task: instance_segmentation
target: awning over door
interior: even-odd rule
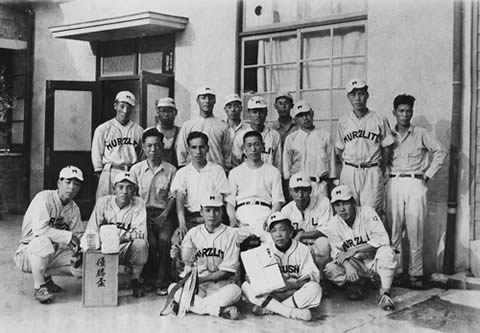
[[[184,30],[189,18],[177,16],[148,11],[148,12],[139,13],[105,19],[83,22],[52,27],[48,28],[55,38],[60,38],[80,40],[91,42],[119,40],[174,33],[174,32]]]

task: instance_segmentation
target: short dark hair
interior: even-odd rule
[[[261,134],[257,131],[248,131],[243,137],[243,143],[245,143],[246,139],[250,137],[255,137],[259,138],[262,143],[263,143],[263,138]]]
[[[187,142],[190,147],[190,142],[194,139],[200,138],[204,140],[205,145],[208,146],[208,137],[205,133],[197,131],[191,131],[187,137]]]
[[[405,94],[403,94],[395,97],[393,104],[394,109],[395,109],[400,105],[405,104],[410,105],[413,109],[414,105],[415,99],[413,96]]]
[[[143,134],[142,135],[142,143],[145,143],[147,137],[156,137],[160,138],[160,140],[162,143],[164,139],[164,135],[156,128],[150,128],[146,130],[145,130]]]

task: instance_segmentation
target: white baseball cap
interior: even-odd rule
[[[77,180],[84,182],[83,173],[78,167],[69,165],[71,166],[67,166],[62,169],[59,174],[59,178],[68,179],[73,179],[71,178],[79,179]]]
[[[116,95],[115,100],[119,102],[124,102],[130,104],[131,106],[135,106],[135,97],[131,92],[127,91],[121,91]]]
[[[287,221],[291,226],[291,220],[283,213],[279,211],[270,215],[267,219],[266,223],[267,231],[269,231],[272,225],[272,224],[283,221]]]
[[[237,101],[241,103],[242,103],[242,101],[241,97],[237,94],[233,94],[226,96],[224,100],[224,107],[228,104],[232,102]]]
[[[347,94],[351,92],[355,89],[359,89],[366,88],[368,89],[368,86],[365,80],[361,79],[352,79],[348,81],[345,87]]]
[[[211,88],[207,86],[203,86],[198,89],[196,93],[196,97],[200,96],[201,95],[211,95],[216,96],[216,95],[215,91]]]
[[[292,110],[292,112],[291,114],[294,119],[298,114],[306,112],[313,111],[311,104],[304,100],[300,100],[296,102]]]
[[[166,98],[162,98],[157,101],[157,107],[170,107],[176,109],[176,104],[173,98],[167,97]]]
[[[137,183],[135,179],[132,176],[130,172],[121,172],[116,176],[114,180],[114,184],[116,184],[124,180],[126,180],[130,182],[135,185],[137,185]]]
[[[289,187],[293,189],[293,188],[304,187],[311,187],[311,183],[310,178],[303,173],[297,173],[293,175],[292,175],[289,181]]]
[[[331,203],[334,203],[338,201],[347,201],[353,198],[353,193],[351,189],[346,185],[339,185],[332,190],[331,195]]]
[[[223,196],[220,194],[211,194],[203,197],[201,201],[201,206],[204,207],[220,207],[224,205]]]
[[[293,104],[293,98],[289,92],[281,92],[277,93],[277,94],[275,98],[275,103],[277,100],[277,99],[281,98],[285,98],[290,99]]]
[[[267,108],[267,104],[264,98],[260,96],[252,96],[254,97],[250,98],[247,105],[248,109],[260,109]]]

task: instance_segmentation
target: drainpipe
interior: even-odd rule
[[[463,34],[463,0],[458,0],[454,2],[453,25],[453,78],[451,134],[450,153],[449,183],[448,190],[448,208],[446,229],[445,246],[443,268],[443,273],[448,274],[454,274],[454,256],[456,223],[457,205],[458,165],[459,161],[459,152],[461,129],[460,130],[461,122],[462,96],[463,80],[462,74],[463,66],[462,62]]]

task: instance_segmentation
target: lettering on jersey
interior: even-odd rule
[[[206,257],[218,257],[223,259],[224,257],[224,251],[221,250],[216,248],[204,248],[202,249],[197,251],[195,256],[197,257],[195,258]]]
[[[118,146],[129,145],[133,145],[134,147],[138,146],[138,142],[129,137],[125,137],[121,138],[116,138],[110,141],[105,143],[105,146],[107,150],[111,150]]]
[[[300,265],[280,265],[280,271],[285,274],[300,274]]]
[[[314,217],[312,217],[311,220],[312,225],[314,226],[318,226],[318,221],[317,223]]]
[[[366,235],[366,239],[365,239],[361,236],[354,237],[353,239],[349,239],[344,241],[342,245],[343,250],[346,251],[350,248],[353,247],[354,247],[360,244],[367,243],[367,242],[369,239],[368,235]]]
[[[102,222],[100,225],[100,227],[104,225],[116,225],[117,228],[122,230],[129,231],[130,229],[130,223],[127,224],[123,222],[115,222],[117,223],[111,222]]]
[[[373,141],[374,143],[378,143],[380,133],[369,132],[371,131],[367,132],[365,130],[361,129],[360,130],[356,130],[345,134],[344,138],[343,138],[345,143],[352,141],[356,139],[365,139]]]
[[[262,153],[264,154],[271,155],[275,154],[274,153],[274,148],[273,150],[270,146],[270,148],[267,149],[269,150],[265,149],[264,150]]]
[[[60,230],[68,230],[69,232],[70,228],[69,225],[65,223],[64,218],[65,217],[59,217],[53,218],[52,216],[49,221],[49,226]]]

